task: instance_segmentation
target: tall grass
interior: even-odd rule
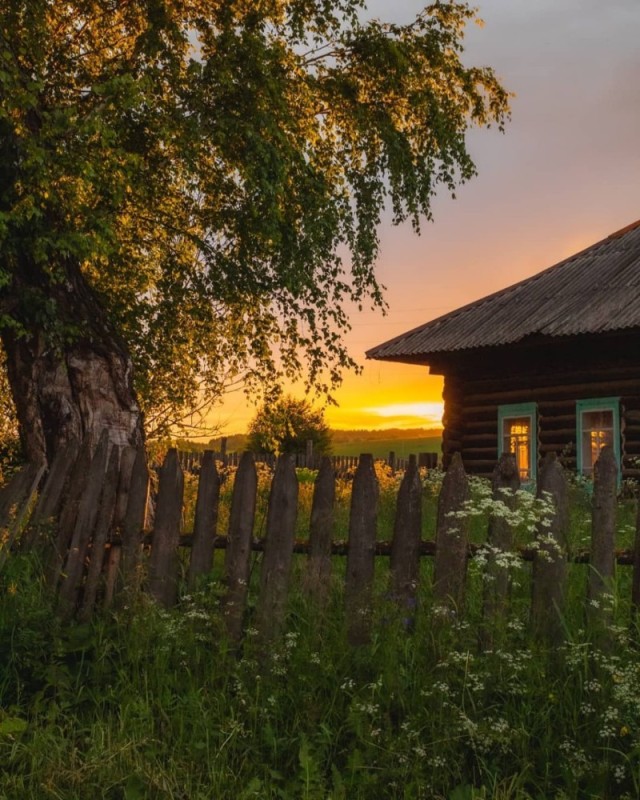
[[[565,619],[566,645],[552,652],[528,637],[529,565],[516,566],[510,616],[495,627],[493,649],[482,652],[478,646],[482,584],[482,566],[470,564],[468,607],[456,621],[441,621],[431,606],[431,561],[423,559],[419,612],[412,630],[387,597],[386,566],[380,558],[373,642],[361,648],[347,649],[341,587],[345,562],[337,557],[330,606],[323,612],[309,605],[294,579],[286,636],[274,646],[261,643],[250,625],[256,591],[252,588],[245,643],[239,651],[228,645],[218,607],[222,553],[217,553],[214,573],[172,611],[163,611],[140,595],[130,607],[105,612],[87,625],[60,624],[33,557],[15,556],[0,579],[0,798],[176,798],[194,800],[214,798],[447,798],[454,800],[481,798],[637,798],[640,794],[640,657],[636,627],[629,625],[629,568],[618,569],[611,644],[599,651],[585,627],[583,603],[586,566],[570,567],[570,609]],[[580,546],[588,503],[574,503],[574,546]],[[432,519],[435,493],[425,490],[426,517]],[[485,520],[474,517],[475,534],[479,539]],[[294,572],[301,572],[305,560],[296,556]]]

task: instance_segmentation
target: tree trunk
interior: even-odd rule
[[[0,336],[6,353],[7,371],[19,423],[21,439],[26,459],[38,463],[50,463],[56,451],[71,439],[81,440],[89,434],[97,444],[101,432],[106,428],[112,444],[138,446],[143,440],[142,418],[132,384],[132,363],[126,346],[110,324],[105,311],[76,264],[67,259],[62,266],[49,272],[32,264],[21,263],[12,272],[12,283],[2,291],[4,308],[9,307],[14,324],[0,329]]]

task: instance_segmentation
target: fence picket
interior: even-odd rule
[[[179,462],[177,450],[173,448],[168,452],[160,472],[156,514],[149,566],[148,592],[161,605],[167,608],[173,606],[177,600],[177,573],[178,567],[177,550],[179,541],[184,491],[184,475]]]
[[[119,447],[112,446],[100,496],[100,502],[92,538],[90,556],[79,615],[80,620],[87,621],[93,613],[104,563],[106,542],[114,520],[118,485],[118,478],[122,454]]]
[[[374,570],[374,551],[377,532],[377,512],[379,493],[379,487],[374,468],[373,455],[362,453],[353,479],[349,528],[349,539],[345,593],[345,604],[347,616],[347,633],[349,643],[353,645],[367,644],[370,640],[372,593]]]
[[[611,619],[611,603],[607,601],[606,595],[613,593],[613,580],[615,560],[615,539],[617,500],[617,488],[618,472],[615,455],[612,447],[606,446],[601,451],[594,468],[594,479],[592,503],[592,529],[590,562],[587,586],[587,619],[591,625],[605,631]]]
[[[127,483],[126,489],[118,487],[118,499],[126,495],[126,507],[121,525],[121,546],[112,546],[109,561],[112,569],[118,569],[114,571],[113,580],[110,584],[116,594],[122,590],[133,591],[139,586],[139,568],[145,520],[149,496],[149,474],[144,446],[138,446],[135,450],[135,455],[129,476],[121,468],[119,481]],[[110,604],[111,592],[105,598],[105,606]],[[127,464],[131,458],[127,447]],[[119,519],[116,514],[116,524]]]
[[[58,598],[60,613],[64,616],[71,616],[75,611],[82,583],[86,556],[98,513],[99,500],[104,484],[110,444],[106,428],[101,435],[99,442],[89,467],[85,489],[80,501],[69,548],[65,562]]]
[[[6,488],[3,499],[2,528],[4,528],[5,535],[0,543],[0,569],[4,564],[9,556],[15,542],[18,537],[29,512],[34,497],[45,470],[45,464],[28,464],[14,478]]]
[[[220,484],[220,479],[217,470],[213,451],[206,451],[201,462],[194,522],[193,539],[188,577],[188,583],[190,587],[194,586],[198,577],[209,572],[212,567],[217,525]]]
[[[538,479],[537,497],[541,498],[546,496],[550,497],[556,511],[549,527],[540,526],[537,533],[537,551],[533,561],[532,582],[531,622],[534,634],[539,638],[553,645],[559,645],[563,639],[562,618],[564,606],[567,571],[566,546],[569,520],[568,505],[568,488],[565,474],[554,453],[549,453],[545,458]]]
[[[60,509],[68,476],[78,456],[79,445],[76,439],[71,439],[57,451],[49,470],[28,525],[21,541],[21,550],[26,552],[43,544],[39,540],[45,535],[49,541],[53,535],[52,524]]]
[[[47,584],[53,588],[57,586],[62,568],[73,533],[80,503],[86,487],[90,467],[93,455],[93,444],[92,439],[88,434],[83,440],[79,448],[77,457],[70,471],[67,483],[68,489],[61,507],[57,529],[57,534],[47,557],[46,580]]]
[[[251,546],[256,505],[257,485],[257,475],[254,454],[248,451],[243,454],[236,472],[230,516],[225,563],[225,578],[226,592],[222,603],[229,637],[234,641],[239,641],[242,636],[242,627],[250,574]]]
[[[396,512],[390,562],[391,576],[391,593],[394,600],[404,612],[408,612],[412,621],[415,608],[419,574],[420,546],[422,530],[422,486],[415,456],[410,456],[409,463],[398,491]]]
[[[452,516],[462,509],[463,505],[469,498],[469,488],[468,481],[459,452],[454,454],[443,481],[438,503],[433,592],[436,604],[458,615],[462,613],[464,605],[468,539],[468,519]]]
[[[324,456],[321,461],[319,471],[315,481],[310,522],[309,547],[309,555],[305,580],[305,588],[312,602],[317,603],[319,609],[323,609],[328,598],[331,574],[331,549],[335,523],[335,514],[334,510],[336,490],[335,483],[335,473],[331,458]]]
[[[506,618],[510,585],[510,571],[501,561],[501,554],[513,551],[513,532],[509,521],[500,515],[493,514],[489,519],[487,558],[485,570],[486,578],[483,584],[483,623],[481,637],[483,647],[488,648],[493,645],[489,633],[495,626],[496,621]],[[520,487],[520,478],[514,453],[503,453],[493,472],[492,481],[492,496],[494,501],[500,501],[510,510],[515,509],[516,493]]]
[[[283,454],[278,459],[271,487],[268,507],[265,545],[260,577],[260,587],[256,615],[256,626],[262,641],[268,641],[277,637],[284,623],[297,515],[298,487],[294,458],[288,454]]]

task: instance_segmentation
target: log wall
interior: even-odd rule
[[[631,333],[596,337],[569,337],[565,340],[541,340],[457,354],[446,354],[431,361],[431,373],[444,374],[443,465],[447,468],[454,452],[460,452],[466,470],[473,474],[490,475],[498,457],[498,408],[502,405],[534,402],[537,406],[537,438],[538,468],[547,453],[555,452],[566,467],[576,470],[576,401],[608,396],[620,398],[622,478],[640,478],[640,334]]]

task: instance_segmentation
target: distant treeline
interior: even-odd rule
[[[344,455],[358,454],[365,451],[359,449],[358,445],[367,443],[383,445],[385,455],[388,450],[394,449],[394,442],[398,442],[398,455],[403,454],[404,449],[409,448],[411,452],[427,451],[432,452],[438,451],[441,438],[441,430],[420,428],[406,429],[393,428],[384,430],[331,430],[333,454]],[[185,439],[178,439],[175,444],[180,450],[196,452],[207,450],[222,451],[222,440],[220,436],[205,442],[195,442]],[[247,434],[234,434],[226,437],[226,449],[228,453],[245,451],[247,443]],[[374,452],[378,456],[377,448],[373,447]]]
[[[366,442],[373,442],[383,440],[395,440],[436,439],[441,440],[442,431],[438,429],[428,429],[420,428],[406,429],[392,428],[381,430],[366,430],[362,429],[352,430],[332,430],[331,434],[334,445],[341,443]]]

